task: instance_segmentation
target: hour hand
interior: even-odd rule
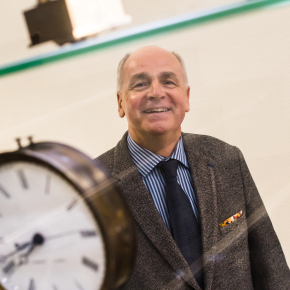
[[[5,255],[0,256],[0,263],[5,263],[8,258],[13,256],[19,252],[27,248],[31,243],[32,242],[25,242],[25,243],[18,245],[20,244],[15,244],[16,249],[12,251]]]
[[[24,249],[28,247],[29,245],[29,248],[26,252],[26,253],[19,255],[19,259],[18,264],[17,262],[16,264],[14,260],[12,260],[5,265],[2,269],[4,273],[8,274],[14,272],[16,268],[20,267],[21,265],[29,263],[28,262],[28,258],[29,256],[36,246],[41,245],[44,243],[44,239],[42,235],[37,233],[33,237],[31,242],[25,243],[21,245],[16,245],[16,250],[8,254],[11,256]],[[5,257],[7,260],[7,255]]]
[[[17,252],[22,250],[28,247],[31,243],[32,242],[27,242],[22,244],[18,245],[20,244],[15,244],[15,246],[17,250]]]
[[[28,257],[34,249],[35,247],[43,244],[45,240],[43,236],[41,234],[37,233],[33,236],[31,243],[30,241],[28,244],[30,246],[26,253],[20,255],[20,265],[28,262]]]

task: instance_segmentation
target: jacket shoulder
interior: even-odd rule
[[[234,146],[227,143],[217,138],[211,136],[205,135],[195,134],[183,133],[183,138],[185,145],[186,146],[190,147],[196,152],[210,157],[211,159],[216,160],[221,160],[231,158],[237,158],[238,154],[238,149]]]
[[[113,169],[114,157],[115,147],[102,154],[96,158],[95,157],[95,161],[99,162],[109,173],[112,173]]]

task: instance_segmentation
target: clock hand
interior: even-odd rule
[[[17,249],[13,251],[2,257],[3,261],[0,260],[2,263],[6,261],[9,257],[14,255],[28,247],[30,248],[26,251],[26,253],[20,255],[18,263],[15,263],[14,260],[10,260],[9,262],[4,265],[3,270],[6,274],[13,271],[22,265],[27,264],[29,259],[28,258],[29,256],[35,248],[37,246],[41,245],[47,240],[55,239],[71,235],[79,234],[83,237],[92,237],[97,235],[97,232],[94,230],[71,230],[73,231],[69,231],[53,235],[48,236],[44,238],[41,234],[37,233],[35,234],[30,242],[27,242],[20,245],[16,244],[15,243],[16,248]]]
[[[80,237],[92,237],[97,235],[97,232],[94,230],[72,230],[70,231],[69,231],[52,235],[45,237],[46,240],[50,240],[64,237],[72,235],[79,234],[82,236]]]
[[[83,237],[92,237],[97,235],[97,232],[94,230],[71,230],[73,231],[69,231],[52,235],[45,237],[45,240],[50,240],[68,236],[72,235],[79,234]],[[31,242],[26,242],[22,244],[15,244],[16,249],[5,255],[1,256],[0,257],[0,263],[2,263],[6,262],[8,258],[13,256],[19,252],[25,249],[30,245],[31,245],[29,252],[30,250],[30,252],[34,249],[35,245],[33,247],[33,241],[29,241]],[[42,241],[40,240],[44,239],[42,235],[38,234],[35,235],[36,239],[40,239],[36,241],[36,244]]]
[[[21,250],[27,247],[28,246],[30,246],[26,253],[20,255],[18,263],[15,263],[14,260],[9,261],[2,269],[4,273],[5,272],[7,274],[13,271],[22,265],[28,263],[28,258],[31,253],[35,248],[36,246],[41,245],[43,244],[45,240],[41,234],[38,233],[34,235],[31,242],[25,243],[17,247],[21,249]]]
[[[20,256],[22,256],[28,258],[28,257],[34,249],[36,246],[41,245],[43,244],[45,240],[43,236],[41,234],[37,233],[33,236],[33,237],[32,241],[28,244],[30,244],[30,247],[26,253]]]
[[[5,255],[0,256],[0,263],[4,263],[9,257],[14,256],[14,255],[28,247],[31,243],[32,242],[25,242],[25,243],[18,245],[20,244],[15,244],[16,249],[12,251]]]

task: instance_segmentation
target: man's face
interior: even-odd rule
[[[120,118],[126,116],[129,127],[129,132],[132,137],[145,136],[149,134],[173,134],[180,135],[181,129],[181,124],[185,116],[185,112],[189,112],[189,94],[190,88],[185,84],[185,79],[181,65],[178,60],[172,53],[157,47],[148,47],[135,51],[127,60],[123,69],[123,82],[121,90],[117,92],[119,110],[118,108]]]

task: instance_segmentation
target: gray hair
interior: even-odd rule
[[[119,63],[117,71],[117,90],[120,90],[122,86],[123,80],[123,69],[125,64],[127,60],[131,55],[133,53],[127,53],[121,60]],[[188,83],[188,79],[186,70],[184,62],[181,56],[177,53],[173,51],[171,53],[177,58],[180,63],[182,67],[183,73],[185,80],[186,84]]]

